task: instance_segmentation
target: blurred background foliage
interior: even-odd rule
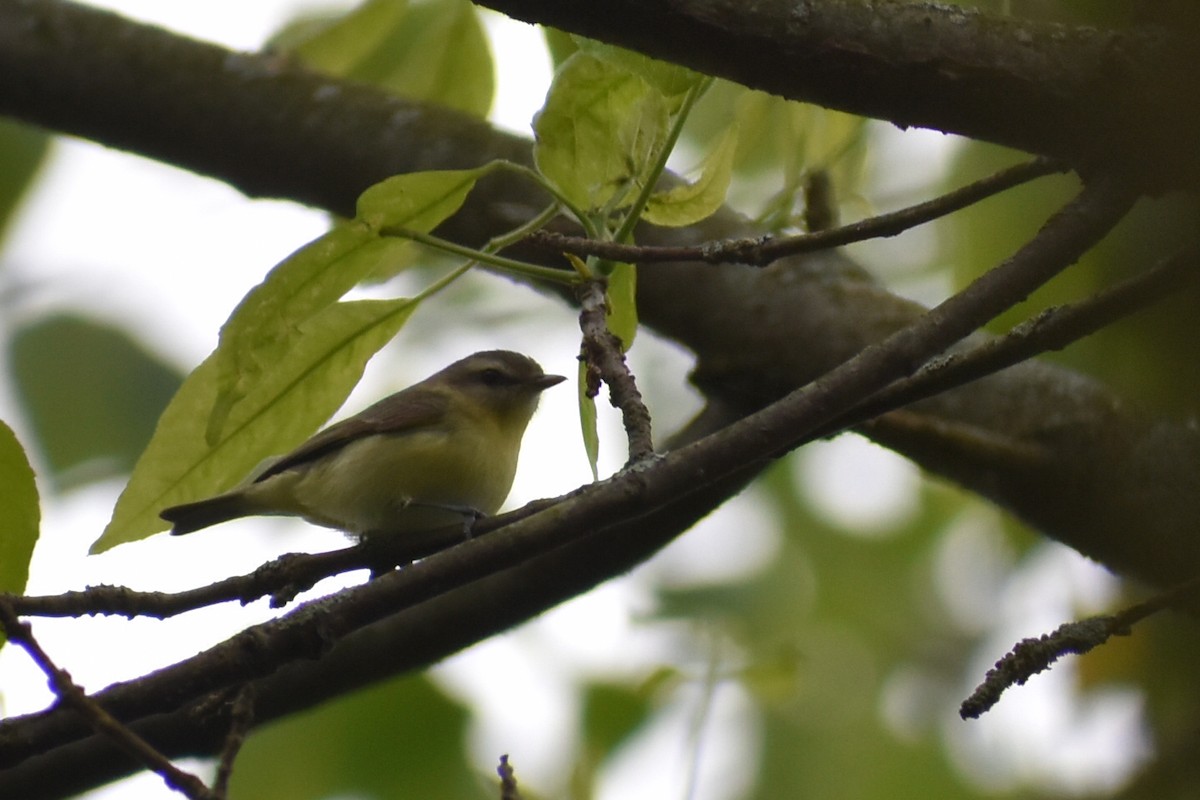
[[[1200,649],[1192,624],[1165,617],[1139,628],[1133,636],[1056,668],[1055,688],[1069,721],[1084,724],[1089,704],[1115,690],[1139,697],[1140,720],[1115,747],[1079,760],[1064,752],[1031,757],[1020,742],[1041,740],[1042,714],[1012,691],[1008,736],[980,737],[956,715],[957,704],[1016,637],[1041,635],[1058,621],[1103,610],[1138,592],[1137,587],[1071,592],[1066,571],[1037,582],[1056,549],[955,488],[919,477],[869,521],[853,516],[855,499],[876,494],[872,468],[888,455],[861,448],[840,507],[818,498],[818,478],[832,463],[825,443],[780,462],[742,499],[756,514],[720,514],[710,524],[735,541],[745,525],[767,523],[770,553],[754,570],[715,580],[649,566],[629,577],[653,598],[637,625],[682,632],[682,644],[650,669],[580,676],[576,684],[574,753],[560,785],[521,784],[526,797],[591,798],[611,764],[627,756],[674,708],[690,719],[669,758],[721,761],[722,750],[744,755],[726,768],[740,775],[727,786],[697,766],[695,798],[852,798],[1195,797],[1200,776],[1192,751],[1200,708],[1194,672]],[[178,382],[180,373],[140,343],[133,329],[75,308],[36,307],[0,263],[4,368],[46,483],[60,493],[129,468]],[[234,798],[460,798],[497,796],[494,780],[467,745],[474,710],[435,678],[409,675],[273,726],[252,736],[235,772]],[[841,217],[851,221],[878,210],[880,177],[899,134],[888,127],[718,83],[696,109],[675,162],[677,170],[696,163],[734,118],[742,127],[731,202],[775,231],[803,228],[804,188],[817,172],[829,178]],[[275,45],[328,70],[484,115],[491,102],[493,74],[482,25],[466,0],[368,2],[349,17],[306,17],[279,35]],[[1193,417],[1198,396],[1196,287],[1051,357],[1100,378],[1156,413]],[[1011,254],[1077,187],[1065,177],[1038,181],[934,224],[934,244],[904,280],[952,289]],[[1137,271],[1196,232],[1197,208],[1191,200],[1169,197],[1145,202],[1108,242],[1026,304],[995,322],[999,332],[1047,305],[1078,299]],[[1112,0],[981,0],[961,3],[1016,16],[1118,26],[1147,20],[1189,29],[1200,14],[1194,1],[1150,4]],[[1021,158],[987,144],[946,142],[947,159],[929,161],[927,180],[886,198],[889,209],[956,187]],[[8,224],[50,148],[46,135],[7,122],[0,126],[0,233]],[[892,249],[907,247],[903,238],[880,246],[868,268],[887,281]],[[647,370],[638,375],[648,395],[676,391]],[[714,702],[737,697],[739,712],[718,725]],[[521,779],[521,752],[537,742],[514,741],[505,746]],[[550,35],[556,59],[570,51],[568,38]],[[455,324],[470,328],[470,308],[462,308]],[[664,432],[685,420],[658,419]]]
[[[311,797],[445,798],[494,797],[494,793],[475,773],[463,750],[469,711],[446,696],[424,676],[409,676],[358,692],[352,697],[287,719],[251,737],[240,756],[230,787],[231,797],[276,800]]]
[[[128,332],[72,313],[56,313],[34,318],[11,333],[8,359],[11,375],[54,488],[63,489],[116,475],[127,475],[151,436],[159,414],[181,383],[181,372],[147,349]]]

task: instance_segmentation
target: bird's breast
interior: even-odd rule
[[[429,506],[473,509],[486,514],[496,513],[507,496],[514,477],[519,443],[513,447],[503,438],[450,426],[438,429],[370,435],[349,443],[338,451],[310,465],[298,477],[293,491],[306,517],[315,522],[359,534],[378,531],[400,532],[452,524],[462,519],[461,513],[443,512]]]

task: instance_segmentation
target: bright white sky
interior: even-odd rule
[[[138,330],[165,357],[190,368],[211,350],[219,325],[248,288],[274,263],[325,229],[325,216],[287,203],[248,201],[227,187],[161,165],[75,141],[59,146],[45,182],[28,204],[4,256],[10,273],[36,283],[34,307],[80,308]],[[717,513],[634,577],[607,585],[519,630],[480,645],[436,670],[444,685],[483,709],[471,743],[482,771],[491,771],[500,752],[512,752],[521,780],[551,788],[565,779],[575,710],[569,701],[572,682],[581,674],[639,672],[679,645],[677,632],[650,629],[634,620],[649,608],[644,582],[656,576],[689,581],[718,581],[754,570],[771,557],[779,531],[748,494]],[[36,554],[30,593],[44,594],[105,582],[147,589],[181,589],[246,570],[283,551],[329,549],[343,544],[337,534],[286,521],[247,520],[180,540],[161,536],[88,559],[84,554],[107,520],[120,485],[107,484],[45,502],[44,546]],[[549,370],[573,376],[578,333],[572,313],[561,308],[526,318],[530,294],[497,291],[493,281],[478,312],[489,319],[485,327],[419,319],[375,364],[349,406],[353,410],[474,350],[501,346],[530,353]],[[269,612],[253,608],[207,610],[165,623],[104,620],[37,621],[36,632],[54,657],[90,690],[187,657]],[[1116,711],[1085,725],[1073,707],[1054,708],[1053,698],[1066,696],[1064,670],[1043,681],[1034,708],[1014,700],[1005,707],[1023,716],[1019,729],[991,718],[975,725],[977,742],[960,745],[966,759],[977,747],[997,758],[997,741],[1027,777],[1060,772],[1064,764],[1085,777],[1099,764],[1129,764],[1131,730],[1136,728],[1136,698],[1115,697]],[[851,514],[848,523],[909,513],[915,474],[907,462],[846,437],[814,451],[804,491],[814,491],[831,515]],[[110,0],[100,4],[190,35],[242,49],[254,49],[295,11],[315,5],[295,0]],[[564,492],[591,479],[578,440],[574,392],[566,388],[549,392],[529,433],[511,505]],[[690,754],[683,751],[697,697],[679,697],[646,736],[647,747],[630,750],[603,784],[601,798],[682,798]],[[549,63],[534,28],[491,16],[498,61],[497,123],[524,133],[549,81]],[[732,691],[718,694],[708,729],[698,800],[732,798],[745,788],[737,764],[754,762],[756,741],[748,700]],[[639,374],[656,376],[650,403],[669,410],[694,408],[696,400],[684,388],[685,358],[646,337],[639,340],[632,359]],[[0,653],[0,678],[6,715],[38,710],[50,700],[42,678],[19,651]],[[144,776],[92,797],[156,800],[174,797],[155,776]],[[602,472],[611,472],[621,461],[619,426],[608,416]],[[1047,629],[1070,614],[1071,596],[1039,607],[1057,615],[1045,627],[1025,624],[1013,638]],[[1061,765],[1047,764],[1048,742],[1086,739]],[[0,387],[0,414],[21,432],[20,417]],[[1024,747],[1033,714],[1044,719],[1045,736]],[[905,141],[927,151],[932,140],[909,137]],[[828,480],[849,468],[859,479]],[[869,468],[879,479],[861,480]],[[738,539],[725,535],[736,523]]]

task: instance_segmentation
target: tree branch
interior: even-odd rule
[[[1058,350],[1160,300],[1200,278],[1200,252],[1193,248],[1174,254],[1136,276],[1107,288],[1080,302],[1047,309],[1001,336],[985,339],[974,346],[931,361],[909,379],[896,382],[838,420],[838,428],[821,432],[825,436],[869,420],[889,411],[967,384],[1052,350]]]
[[[626,362],[620,339],[609,330],[607,323],[607,308],[604,283],[598,280],[589,280],[578,286],[577,293],[580,304],[580,324],[583,335],[581,356],[588,368],[588,395],[594,398],[602,381],[609,385],[611,404],[620,410],[628,441],[628,465],[635,464],[654,455],[651,419],[635,380]]]
[[[1193,146],[1200,113],[1200,88],[1192,78],[1200,65],[1196,48],[1160,29],[1120,32],[1036,22],[930,3],[853,0],[693,0],[605,0],[594,2],[561,2],[557,0],[478,0],[479,4],[524,21],[543,24],[621,46],[781,96],[889,121],[903,128],[922,127],[988,141],[1056,158],[1085,174],[1098,165],[1162,187],[1195,187],[1200,180],[1200,157]]]
[[[651,246],[573,236],[541,229],[528,236],[531,244],[555,252],[563,252],[643,265],[667,261],[700,261],[711,264],[727,263],[766,266],[780,259],[876,238],[894,236],[959,210],[1025,182],[1063,170],[1045,159],[1036,159],[1006,169],[936,198],[895,211],[834,228],[826,228],[792,236],[712,242],[688,246]]]
[[[955,305],[931,317],[919,337],[905,328],[925,311],[883,290],[839,252],[785,259],[763,271],[677,261],[640,271],[638,303],[641,320],[697,353],[696,384],[734,419],[808,384],[803,393],[693,450],[680,450],[537,516],[490,542],[483,537],[368,588],[331,644],[324,628],[297,628],[267,644],[288,658],[260,660],[262,642],[252,635],[239,638],[241,669],[223,672],[204,661],[189,660],[141,681],[105,690],[103,701],[121,719],[138,719],[133,729],[168,753],[218,753],[228,733],[227,721],[194,717],[220,685],[256,674],[256,724],[403,670],[416,668],[513,624],[639,563],[748,480],[767,459],[838,410],[827,404],[855,402],[887,380],[907,374],[992,307]],[[363,187],[396,172],[473,166],[497,156],[528,164],[528,142],[450,113],[407,103],[366,88],[315,76],[277,59],[234,54],[103,14],[48,0],[21,0],[0,6],[0,112],[169,161],[227,181],[254,195],[285,196],[345,213]],[[1121,571],[1162,582],[1189,577],[1200,556],[1195,524],[1200,517],[1200,438],[1193,429],[1143,417],[1095,382],[1066,370],[1027,363],[873,423],[870,435],[944,476],[992,499],[1046,532]],[[31,787],[72,786],[130,769],[104,741],[84,736],[77,719],[54,712],[0,725],[0,750],[20,765],[0,771],[0,795],[32,797]],[[475,245],[536,215],[547,201],[522,183],[497,174],[438,235]],[[675,246],[754,236],[762,232],[726,210],[690,229],[640,229],[638,242]],[[1076,231],[1057,245],[1059,266],[1117,215],[1126,198],[1110,185],[1088,196],[1106,198],[1104,213],[1056,222]],[[1047,468],[1033,473],[966,442],[989,439],[1048,453]],[[396,598],[390,592],[406,592],[411,609],[383,614],[362,598]],[[515,556],[508,549],[537,534],[556,546]],[[1115,172],[1129,169],[1127,153],[1118,146],[1111,153]],[[470,581],[451,591],[439,564]],[[1006,289],[1011,301],[1030,289],[1028,275]],[[818,17],[844,4],[796,6]],[[423,581],[438,591],[421,596],[408,581]],[[296,611],[276,622],[294,624],[312,611]],[[675,492],[667,505],[654,506],[657,491]],[[903,347],[876,345],[896,332]],[[845,82],[823,71],[832,92]],[[862,351],[863,357],[817,379]],[[486,569],[471,559],[497,557]]]
[[[1003,692],[1015,685],[1022,685],[1034,675],[1047,669],[1060,658],[1069,654],[1082,655],[1107,642],[1111,637],[1131,635],[1133,625],[1167,609],[1184,610],[1194,614],[1200,587],[1200,578],[1195,578],[1113,614],[1096,616],[1063,624],[1049,634],[1021,640],[987,672],[984,680],[960,706],[960,715],[963,719],[978,718],[995,706]]]
[[[229,577],[201,587],[172,593],[139,591],[122,586],[97,586],[50,596],[16,596],[0,593],[0,603],[8,603],[18,614],[47,617],[74,617],[99,614],[163,619],[203,607],[234,601],[245,605],[268,595],[274,608],[282,607],[322,579],[345,572],[363,569],[378,571],[409,563],[458,543],[462,538],[461,526],[447,527],[419,532],[400,538],[374,539],[336,550],[314,554],[289,552],[264,564],[247,574]],[[541,506],[535,503],[522,510],[503,515],[503,520],[511,522]],[[499,524],[497,519],[486,524]]]

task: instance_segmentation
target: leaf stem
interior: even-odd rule
[[[497,160],[491,163],[497,168],[506,170],[529,179],[552,196],[560,207],[568,212],[584,229],[586,238],[598,238],[599,232],[590,216],[582,209],[576,205],[551,182],[535,169],[519,163],[506,160]]]
[[[573,272],[540,266],[457,244],[437,236],[403,228],[388,228],[381,229],[380,235],[408,239],[444,252],[466,258],[470,261],[442,281],[451,280],[477,263],[482,263],[506,272],[527,277],[570,285],[577,281]],[[442,288],[440,280],[433,291]]]
[[[714,81],[711,77],[696,82],[687,92],[680,108],[676,115],[669,133],[650,171],[643,182],[638,196],[626,215],[622,224],[613,237],[615,242],[624,243],[628,242],[660,178],[664,171],[688,117],[696,102]]]

